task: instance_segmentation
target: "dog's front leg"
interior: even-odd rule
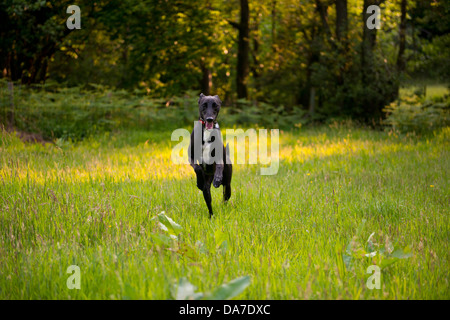
[[[196,163],[193,152],[192,151],[191,146],[190,144],[189,148],[191,151],[192,152],[189,156],[189,162],[193,169],[194,169],[197,179],[197,185],[198,189],[203,190],[204,186],[205,177],[204,176],[204,171],[202,167],[198,164]]]
[[[198,189],[203,190],[205,185],[205,176],[203,168],[201,166],[197,164],[193,164],[192,166],[194,169],[197,179],[197,185]]]
[[[211,218],[213,214],[211,201],[212,202],[210,189],[211,187],[212,177],[214,176],[210,175],[206,175],[205,178],[205,182],[203,190],[203,195],[208,208],[209,213],[210,217]]]
[[[215,188],[217,188],[222,184],[223,176],[224,165],[222,164],[216,164],[216,168],[215,171],[213,184]]]

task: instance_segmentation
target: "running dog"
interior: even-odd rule
[[[232,165],[229,156],[229,148],[224,146],[222,140],[217,118],[221,107],[221,101],[217,95],[213,96],[205,96],[202,92],[198,99],[199,111],[199,120],[194,126],[191,136],[188,155],[190,164],[194,169],[197,179],[197,186],[202,192],[209,212],[210,218],[213,214],[211,202],[211,182],[216,189],[223,184],[223,193],[224,201],[227,201],[231,196]],[[217,150],[218,157],[214,158]]]

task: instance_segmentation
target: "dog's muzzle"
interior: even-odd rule
[[[208,117],[206,120],[206,121],[205,125],[206,129],[212,129],[214,125],[214,119],[212,117]]]

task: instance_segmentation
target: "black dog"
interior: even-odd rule
[[[224,147],[221,137],[220,130],[216,120],[222,103],[218,96],[206,96],[202,93],[199,98],[198,102],[199,106],[199,122],[195,125],[191,135],[189,150],[189,162],[196,174],[197,178],[197,187],[203,191],[203,195],[209,211],[210,219],[213,214],[211,203],[211,194],[210,189],[212,181],[215,188],[224,185],[223,192],[224,201],[227,201],[231,195],[231,190],[232,166],[229,157],[229,149]],[[203,154],[208,145],[217,140],[214,139],[220,139],[214,145],[223,147],[223,151],[219,150],[218,159],[223,158],[223,161],[216,161],[209,163],[204,159]],[[216,149],[211,151],[211,156],[214,157]],[[221,152],[224,157],[219,157]]]

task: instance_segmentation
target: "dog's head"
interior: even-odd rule
[[[206,96],[202,93],[201,93],[198,100],[199,108],[199,114],[200,120],[204,121],[206,129],[212,129],[217,120],[218,115],[220,110],[221,104],[222,103],[218,95],[212,96]]]

